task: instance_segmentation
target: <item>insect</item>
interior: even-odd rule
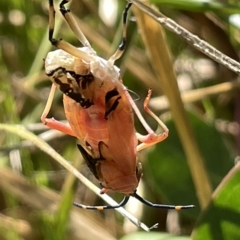
[[[140,179],[142,175],[141,164],[137,162],[137,152],[166,139],[168,135],[168,130],[164,123],[148,108],[148,103],[152,92],[150,89],[144,103],[144,110],[153,117],[163,129],[163,133],[157,134],[151,129],[142,116],[138,108],[129,94],[120,77],[119,69],[113,63],[121,56],[126,46],[126,23],[127,15],[132,3],[128,3],[123,13],[123,31],[121,44],[115,53],[107,60],[98,57],[76,23],[69,10],[65,8],[65,4],[71,0],[64,0],[59,4],[60,11],[72,30],[83,45],[83,48],[77,48],[63,40],[53,39],[55,15],[53,0],[49,0],[50,11],[49,12],[49,41],[59,49],[49,53],[45,61],[45,66],[46,72],[53,83],[51,91],[44,111],[41,118],[42,122],[49,127],[78,138],[79,142],[78,147],[88,166],[97,179],[99,180],[102,187],[101,193],[105,193],[109,190],[117,191],[124,194],[125,196],[122,202],[115,206],[86,206],[75,202],[74,205],[81,208],[96,210],[111,209],[120,207],[125,205],[131,196],[136,198],[143,203],[151,207],[173,209],[186,209],[194,207],[193,205],[179,206],[156,204],[149,202],[138,195],[136,191]],[[59,88],[64,94],[63,100],[65,113],[69,125],[64,124],[54,119],[50,119],[46,118],[51,106],[56,88]],[[144,136],[136,132],[134,123],[133,110],[146,130],[148,134]]]

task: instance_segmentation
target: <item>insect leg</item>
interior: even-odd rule
[[[196,207],[193,205],[185,205],[181,206],[169,205],[159,204],[155,204],[151,202],[148,201],[140,196],[135,192],[130,196],[133,196],[134,197],[144,204],[151,207],[155,208],[172,209],[178,210],[185,209],[190,209]]]
[[[65,4],[71,1],[72,0],[64,0],[60,3],[59,7],[61,12],[63,16],[67,22],[71,29],[74,33],[78,39],[83,45],[84,47],[88,47],[94,54],[96,54],[94,50],[92,48],[89,42],[85,36],[76,22],[76,21],[72,15],[70,11],[70,10],[65,8]]]
[[[133,3],[129,2],[128,3],[125,8],[123,12],[122,20],[123,22],[122,39],[120,44],[118,48],[114,54],[109,58],[108,62],[112,65],[114,65],[114,62],[121,57],[125,49],[126,43],[127,26],[126,21],[127,23],[127,15],[130,8],[132,4]]]
[[[55,12],[53,0],[49,0],[49,41],[50,41],[52,45],[56,46],[56,47],[65,51],[75,57],[78,58],[82,59],[86,61],[90,61],[95,60],[94,56],[92,56],[83,51],[82,51],[74,46],[61,39],[56,39],[53,37],[55,24]],[[69,1],[64,0],[62,5],[67,4],[65,3]]]
[[[153,145],[166,139],[168,136],[169,131],[166,125],[162,122],[160,118],[159,118],[149,109],[148,105],[152,92],[152,91],[150,88],[148,91],[148,94],[144,102],[144,110],[150,115],[154,118],[164,131],[163,133],[157,134],[149,127],[149,129],[147,129],[148,133],[148,135],[144,136],[138,133],[137,134],[137,139],[143,143],[137,146],[137,151],[139,151],[143,149]]]
[[[49,0],[49,41],[53,44],[54,44],[53,33],[54,33],[55,23],[55,11],[54,7],[53,0]]]
[[[55,84],[52,84],[52,85],[47,102],[44,110],[41,117],[41,121],[50,128],[53,129],[57,130],[69,135],[74,136],[76,136],[75,135],[71,128],[67,125],[54,119],[55,118],[46,118],[50,110],[53,100],[56,89],[56,88]]]
[[[125,93],[135,113],[145,129],[149,133],[145,136],[144,136],[136,132],[137,138],[140,142],[143,142],[141,144],[137,146],[137,151],[139,151],[143,149],[151,146],[166,139],[168,137],[168,133],[169,131],[166,125],[149,109],[148,105],[152,92],[151,88],[148,92],[148,94],[144,102],[144,110],[153,117],[162,128],[164,131],[163,133],[157,134],[155,133],[147,123],[143,117],[141,113],[133,100],[127,91],[125,91]]]
[[[123,207],[128,201],[130,197],[129,196],[125,196],[123,200],[118,205],[112,206],[109,205],[105,206],[88,206],[74,202],[73,205],[80,208],[91,210],[99,210],[114,209],[121,207]]]

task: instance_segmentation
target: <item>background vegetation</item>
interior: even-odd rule
[[[40,121],[41,114],[44,108],[51,85],[44,72],[43,59],[52,48],[47,38],[48,24],[48,1],[24,1],[11,0],[0,2],[0,44],[1,48],[0,69],[0,117],[1,127],[0,142],[0,239],[125,239],[187,239],[191,237],[176,237],[180,235],[188,236],[192,235],[192,239],[239,239],[240,210],[239,212],[240,194],[239,184],[240,180],[239,160],[240,143],[239,139],[240,101],[238,75],[205,56],[175,34],[168,31],[164,34],[158,23],[151,22],[137,8],[133,8],[133,13],[128,25],[128,38],[127,49],[123,57],[117,62],[125,85],[136,94],[132,95],[147,121],[154,129],[158,126],[143,110],[142,104],[149,88],[153,89],[154,95],[150,105],[166,124],[170,130],[169,138],[151,149],[139,153],[139,160],[143,163],[144,175],[138,190],[139,194],[152,202],[182,205],[195,203],[196,209],[177,212],[152,209],[139,204],[132,199],[127,206],[128,210],[149,226],[159,222],[159,227],[150,233],[141,232],[129,221],[113,210],[100,212],[81,210],[72,207],[72,202],[76,201],[90,205],[106,204],[75,178],[51,157],[29,140],[34,138],[27,131],[35,134],[45,141],[89,179],[97,185],[98,183],[84,163],[76,147],[76,139],[47,129]],[[151,0],[162,12],[230,57],[238,61],[240,35],[239,30],[239,1],[203,1],[185,0],[173,1]],[[121,35],[121,14],[127,1],[117,1],[118,5],[116,17],[108,27],[99,16],[98,11],[100,1],[92,0],[74,0],[70,8],[93,47],[101,57],[108,58],[118,46]],[[80,44],[61,17],[56,2],[56,35],[77,46]],[[61,120],[65,119],[62,103],[62,92],[57,92],[49,116]],[[136,118],[136,130],[145,133],[140,124]],[[122,199],[121,195],[114,193],[108,193],[118,201]]]

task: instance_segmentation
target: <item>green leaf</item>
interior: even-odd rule
[[[186,212],[195,217],[200,213],[200,209],[197,196],[185,155],[176,131],[173,121],[170,121],[166,123],[170,131],[168,139],[160,144],[157,144],[153,151],[149,153],[147,162],[144,167],[144,176],[151,180],[153,189],[163,197],[165,201],[171,204],[180,205],[194,204],[198,207],[190,211]],[[217,131],[213,125],[207,124],[195,115],[189,112],[188,116],[191,124],[194,130],[195,136],[205,162],[205,168],[210,178],[212,186],[215,189],[233,165],[233,161],[227,148],[225,143],[222,138],[221,134]]]
[[[202,240],[200,239],[208,240],[212,239],[225,240],[236,240],[240,239],[240,233],[239,229],[240,223],[240,183],[240,163],[238,163],[229,173],[224,179],[217,189],[213,195],[213,199],[208,208],[204,211],[200,217],[194,232],[192,240]]]

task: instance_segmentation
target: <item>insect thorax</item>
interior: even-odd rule
[[[45,63],[45,67],[46,73],[54,84],[65,94],[77,102],[81,104],[82,107],[87,108],[93,104],[93,100],[94,92],[99,86],[99,88],[110,79],[111,85],[115,82],[119,82],[119,69],[115,66],[111,66],[109,62],[95,55],[90,57],[94,60],[88,61],[81,59],[77,58],[62,50],[56,50],[49,53],[46,58]],[[78,49],[84,52],[84,54],[88,54],[88,48],[84,47]]]

